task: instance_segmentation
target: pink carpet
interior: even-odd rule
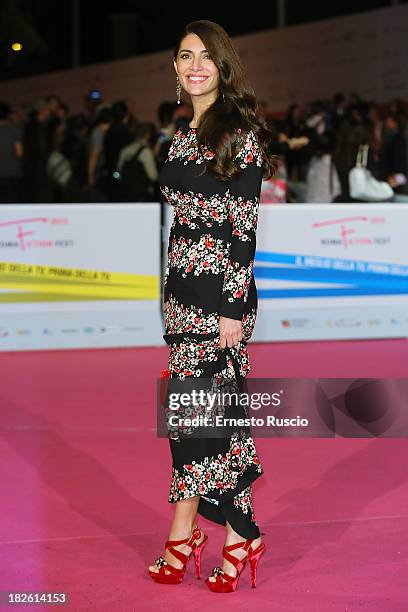
[[[13,353],[0,353],[1,501],[0,544],[0,591],[25,591],[68,592],[70,604],[62,608],[76,611],[125,612],[144,610],[274,610],[280,612],[348,611],[404,612],[408,611],[408,443],[406,439],[257,439],[257,447],[266,474],[254,484],[255,511],[268,549],[259,566],[257,589],[250,589],[247,567],[235,594],[221,595],[210,593],[203,582],[194,580],[191,564],[183,584],[171,587],[153,584],[145,569],[162,552],[173,507],[167,502],[170,467],[168,441],[155,436],[155,387],[157,374],[166,366],[166,348],[116,350]],[[408,340],[362,341],[261,344],[251,345],[253,377],[408,377]],[[221,562],[222,528],[199,518],[211,541],[203,556],[203,575]],[[36,605],[12,607],[21,610],[60,609]]]

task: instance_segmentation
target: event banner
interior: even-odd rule
[[[408,245],[403,228],[408,227],[408,206],[401,204],[260,204],[257,235],[257,247],[254,270],[259,299],[257,320],[252,338],[255,341],[282,341],[395,337],[408,337]],[[173,217],[169,204],[165,212],[165,241],[169,232]]]
[[[398,337],[408,337],[408,245],[405,229],[408,225],[408,207],[403,204],[308,204],[270,205],[260,205],[254,272],[259,295],[259,310],[253,340],[264,341]]]
[[[3,205],[0,209],[0,350],[7,350],[162,345],[162,324],[160,312],[160,206],[155,203],[143,204]]]

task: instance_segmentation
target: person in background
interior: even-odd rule
[[[341,190],[340,202],[352,202],[349,189],[349,172],[355,166],[358,149],[360,144],[367,142],[367,123],[364,119],[361,107],[356,106],[353,101],[352,105],[348,104],[340,119],[339,116],[334,123],[337,142],[336,150],[332,154],[333,161],[338,173],[341,186]],[[370,148],[370,163],[371,165],[372,151]]]
[[[87,183],[87,187],[89,191],[89,200],[92,202],[108,202],[108,179],[105,160],[104,138],[111,124],[112,117],[110,107],[103,107],[98,111],[93,128],[90,133],[88,144]]]
[[[368,105],[367,113],[367,117],[370,127],[371,135],[370,142],[371,140],[371,145],[376,152],[380,150],[382,141],[383,133],[383,122],[381,118],[379,110],[376,104],[371,101]]]
[[[388,112],[385,118],[384,125],[384,134],[382,147],[380,153],[380,160],[379,164],[380,174],[379,178],[388,182],[394,190],[394,197],[393,201],[399,201],[404,202],[408,201],[407,178],[407,162],[406,143],[404,131],[404,121],[403,116]]]
[[[102,93],[98,88],[93,88],[85,95],[84,100],[84,111],[86,115],[91,122],[94,122],[99,112],[102,107],[107,106],[103,98]]]
[[[25,125],[28,121],[28,108],[23,104],[17,104],[11,108],[11,112],[9,118],[9,122],[13,125],[20,127],[22,131]]]
[[[173,116],[174,132],[178,129],[182,128],[189,124],[193,116],[193,110],[191,105],[181,101],[180,104],[174,104],[174,111]]]
[[[52,188],[52,184],[47,174],[46,166],[51,147],[49,126],[50,112],[48,104],[45,99],[39,99],[33,106],[29,115],[29,120],[25,127],[23,135],[23,177],[24,201],[37,203],[52,202],[54,197]]]
[[[119,176],[119,190],[120,196],[119,201],[136,202],[144,202],[153,201],[158,199],[158,185],[157,187],[158,173],[153,151],[150,145],[152,138],[152,131],[155,127],[148,123],[136,123],[133,128],[134,137],[134,141],[122,149],[119,155],[117,167],[117,172]]]
[[[51,117],[57,115],[61,104],[61,100],[58,95],[52,94],[50,94],[45,98],[48,105],[48,107]]]
[[[159,127],[157,139],[154,148],[154,154],[159,171],[163,166],[168,154],[173,136],[175,132],[175,125],[174,121],[175,105],[170,102],[164,102],[159,106],[158,113]]]
[[[88,126],[88,121],[84,114],[71,116],[67,122],[63,133],[60,138],[55,140],[55,145],[48,159],[47,166],[48,174],[55,184],[56,201],[65,203],[74,202],[83,202],[86,198],[85,190],[87,174],[86,170],[87,162],[87,147],[86,134]]]
[[[297,104],[291,104],[288,110],[285,122],[284,132],[289,140],[303,138],[309,138],[312,130],[306,123],[305,118],[305,108]],[[306,151],[302,151],[301,148],[296,147],[287,151],[286,158],[286,163],[289,181],[297,183],[305,180],[308,157]]]
[[[15,203],[20,202],[21,196],[21,160],[23,153],[22,136],[22,132],[21,128],[10,121],[11,113],[11,108],[6,102],[0,102],[0,203]]]
[[[45,99],[47,103],[49,112],[48,126],[49,134],[50,149],[55,150],[58,146],[64,131],[66,119],[69,113],[68,107],[62,103],[61,99],[56,94],[50,94]]]
[[[72,189],[75,195],[69,200],[74,201],[83,201],[87,182],[87,134],[89,126],[89,120],[84,113],[79,113],[68,118],[66,124],[65,136],[62,143],[61,148],[62,153],[70,160],[72,171],[73,180]]]
[[[332,203],[341,193],[341,187],[338,174],[333,160],[332,155],[336,147],[336,139],[333,130],[326,130],[322,133],[316,135],[312,145],[314,152],[310,160],[306,180],[306,202],[311,203]]]
[[[346,97],[340,91],[333,96],[332,103],[332,127],[336,132],[341,124],[346,112]]]
[[[105,135],[104,141],[105,157],[105,162],[108,178],[108,195],[111,202],[116,202],[118,197],[117,190],[118,182],[114,174],[116,171],[119,155],[123,148],[132,143],[133,137],[130,127],[131,116],[126,102],[122,101],[118,101],[112,105],[112,122]]]

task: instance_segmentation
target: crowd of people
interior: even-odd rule
[[[329,100],[317,100],[309,104],[292,104],[280,120],[276,120],[268,114],[266,105],[261,110],[275,128],[278,140],[281,144],[283,161],[282,169],[288,185],[287,201],[297,201],[310,203],[355,202],[350,194],[349,173],[356,164],[358,153],[361,145],[367,145],[367,168],[371,176],[378,181],[387,182],[392,188],[394,194],[392,201],[408,201],[407,176],[408,142],[408,107],[403,101],[396,99],[386,104],[379,104],[361,99],[357,94],[347,96],[338,92]],[[295,145],[299,138],[307,141],[308,145],[300,147],[291,145],[295,138]]]
[[[0,203],[29,202],[35,203],[104,202],[137,202],[158,201],[160,194],[157,180],[160,169],[165,161],[175,129],[192,119],[192,107],[186,103],[163,102],[157,110],[157,123],[142,122],[132,114],[125,100],[109,104],[102,101],[100,93],[94,90],[87,96],[84,112],[73,114],[58,96],[50,95],[35,102],[29,110],[15,109],[5,102],[0,102]],[[331,99],[314,101],[308,104],[291,104],[286,113],[270,113],[266,101],[259,101],[258,110],[273,131],[273,151],[281,157],[280,167],[270,186],[279,185],[281,202],[351,202],[348,173],[354,167],[360,144],[368,145],[367,166],[373,177],[390,185],[394,194],[392,201],[408,201],[407,171],[408,145],[408,114],[406,104],[398,99],[383,105],[363,100],[356,94],[347,96],[337,92]]]

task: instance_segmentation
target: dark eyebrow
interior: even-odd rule
[[[181,49],[179,52],[179,53],[184,52],[194,53],[191,50],[187,49]],[[208,51],[205,49],[204,48],[201,52],[201,53],[206,52]]]

